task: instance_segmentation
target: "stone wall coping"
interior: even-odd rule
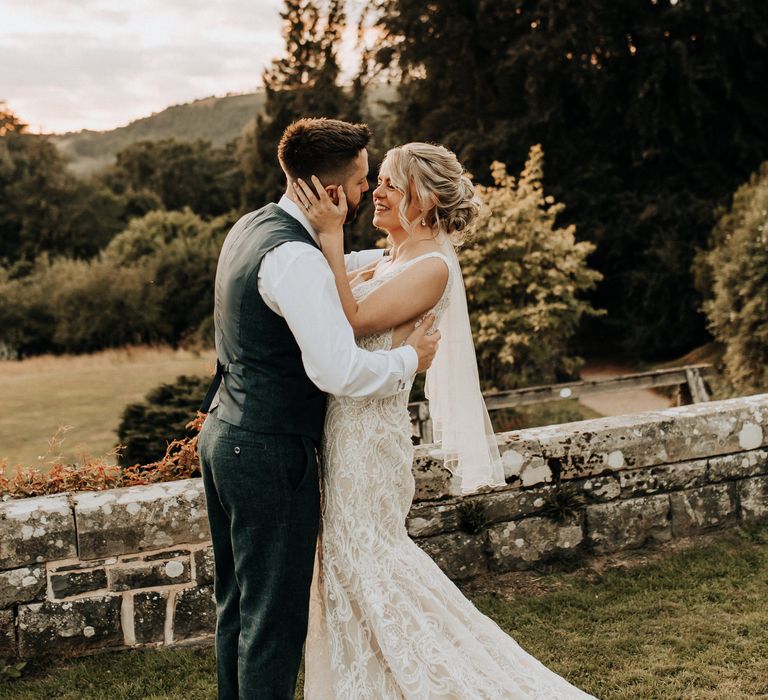
[[[200,478],[193,478],[146,485],[119,488],[102,491],[84,492],[76,492],[71,494],[77,514],[101,510],[108,510],[114,505],[125,506],[128,512],[136,512],[136,508],[132,508],[131,504],[139,505],[144,503],[161,499],[182,497],[189,501],[199,500],[200,490],[196,485]]]
[[[35,516],[39,517],[48,514],[69,515],[71,510],[70,493],[63,493],[20,499],[13,499],[0,503],[0,518],[22,522],[27,522]]]
[[[671,408],[512,431],[496,435],[508,483],[526,487],[563,480],[682,462],[768,447],[768,393]],[[439,473],[445,456],[438,444],[427,444],[416,447],[416,459],[421,461],[421,472]],[[460,487],[449,478],[443,496],[459,495]]]

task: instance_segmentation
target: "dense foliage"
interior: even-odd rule
[[[572,355],[571,342],[584,314],[596,315],[595,310],[580,296],[595,285],[601,276],[586,266],[586,258],[595,248],[590,242],[575,242],[575,226],[558,227],[555,220],[565,207],[543,193],[543,155],[540,146],[534,146],[518,180],[509,175],[504,164],[497,162],[491,167],[494,185],[478,188],[484,203],[477,234],[460,253],[480,371],[487,388],[503,389],[571,379],[576,376],[581,361]]]
[[[491,0],[433,0],[428,6],[403,0],[378,0],[371,22],[376,24],[374,56],[379,66],[389,67],[399,87],[394,131],[398,140],[436,140],[454,149],[469,169],[484,178],[492,161],[499,160],[515,167],[523,162],[530,144],[541,143],[548,157],[547,190],[569,206],[561,222],[577,224],[580,237],[598,244],[592,260],[605,277],[592,298],[608,311],[600,333],[644,355],[680,353],[705,338],[700,298],[691,282],[689,268],[697,247],[703,247],[714,222],[713,210],[768,156],[768,121],[765,117],[765,86],[768,82],[768,4],[759,0],[601,0],[584,4],[563,0],[495,2]]]
[[[370,120],[372,101],[389,88],[388,121],[374,125],[378,137],[371,149],[372,175],[387,145],[417,139],[445,142],[483,185],[494,186],[490,164],[501,161],[514,173],[522,168],[532,144],[541,143],[547,156],[547,192],[568,208],[559,208],[551,230],[567,230],[573,224],[580,240],[595,244],[588,261],[604,278],[587,292],[591,306],[607,309],[605,317],[582,314],[580,345],[610,349],[619,344],[647,357],[678,354],[707,338],[701,286],[693,285],[690,269],[696,251],[705,247],[716,219],[715,211],[768,155],[768,121],[764,117],[764,87],[768,82],[768,5],[758,0],[599,0],[586,6],[562,0],[493,2],[489,0],[433,0],[427,5],[396,0],[373,0],[362,14],[360,37],[368,41],[359,73],[348,88],[341,85],[337,52],[346,17],[344,0],[283,0],[285,52],[264,71],[265,92],[256,100],[241,95],[175,107],[104,136],[118,160],[109,171],[88,180],[75,179],[48,139],[27,133],[21,120],[3,108],[0,113],[0,341],[26,352],[97,347],[142,339],[179,339],[210,312],[210,299],[197,283],[210,278],[209,248],[175,243],[121,269],[104,251],[116,234],[152,213],[187,208],[204,219],[257,207],[278,196],[284,183],[275,157],[278,138],[290,120],[307,114]],[[56,138],[65,153],[81,158],[103,158],[96,135],[69,135]],[[347,235],[352,247],[369,246],[376,236],[370,225],[370,197]],[[101,336],[92,327],[102,317],[83,300],[97,298],[112,310]],[[246,120],[253,119],[237,145],[224,146]],[[146,322],[126,316],[139,305],[150,318]],[[164,321],[155,304],[168,304],[170,321]],[[571,370],[564,365],[550,370],[559,376]],[[528,363],[520,346],[516,363]],[[382,88],[381,77],[389,77],[393,86]],[[79,319],[62,323],[65,311]]]
[[[713,232],[710,249],[697,259],[698,284],[707,297],[704,307],[712,334],[725,346],[724,361],[727,376],[738,392],[768,390],[768,162],[765,162],[749,181],[738,189],[733,198],[732,207],[722,213]]]
[[[112,191],[124,196],[133,208],[132,214],[143,214],[146,210],[159,206],[168,210],[178,210],[188,207],[203,217],[218,216],[234,209],[238,206],[240,183],[240,172],[234,157],[233,148],[214,148],[206,141],[183,142],[172,139],[157,141],[143,141],[133,144],[117,154],[116,163],[102,177]]]
[[[53,145],[44,137],[27,133],[26,125],[0,104],[0,264],[12,265],[31,260],[42,253],[75,257],[89,257],[97,253],[125,223],[122,204],[118,197],[102,184],[78,179],[68,172],[64,162]]]
[[[182,212],[153,212],[131,222],[124,232],[118,235],[100,255],[90,260],[40,257],[22,277],[0,269],[0,344],[8,354],[24,356],[46,352],[86,352],[129,344],[163,342],[176,345],[195,330],[212,312],[215,269],[221,242],[232,221],[225,217],[207,223],[189,210]]]

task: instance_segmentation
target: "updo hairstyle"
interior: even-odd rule
[[[427,225],[447,234],[455,246],[463,243],[472,231],[480,210],[480,199],[476,196],[474,185],[464,171],[455,154],[443,146],[417,142],[413,142],[389,150],[384,160],[389,169],[389,175],[394,186],[404,194],[399,206],[399,219],[405,230],[410,231],[423,219]],[[412,202],[410,183],[413,183],[418,205],[424,209],[424,215],[415,222],[408,221],[406,213]]]

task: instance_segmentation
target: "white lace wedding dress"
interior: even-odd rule
[[[322,531],[311,597],[309,627],[305,653],[305,700],[559,700],[591,698],[530,656],[492,620],[481,614],[408,535],[404,524],[414,495],[411,434],[406,391],[384,399],[330,398],[325,426]],[[426,255],[353,288],[358,299]],[[392,331],[359,338],[358,343],[369,351],[391,348]],[[438,318],[447,305],[449,286],[456,281],[449,278],[448,286],[435,309]]]

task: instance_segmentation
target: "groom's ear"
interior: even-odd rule
[[[337,206],[339,201],[338,194],[338,185],[328,185],[324,187],[324,188],[332,202]]]

